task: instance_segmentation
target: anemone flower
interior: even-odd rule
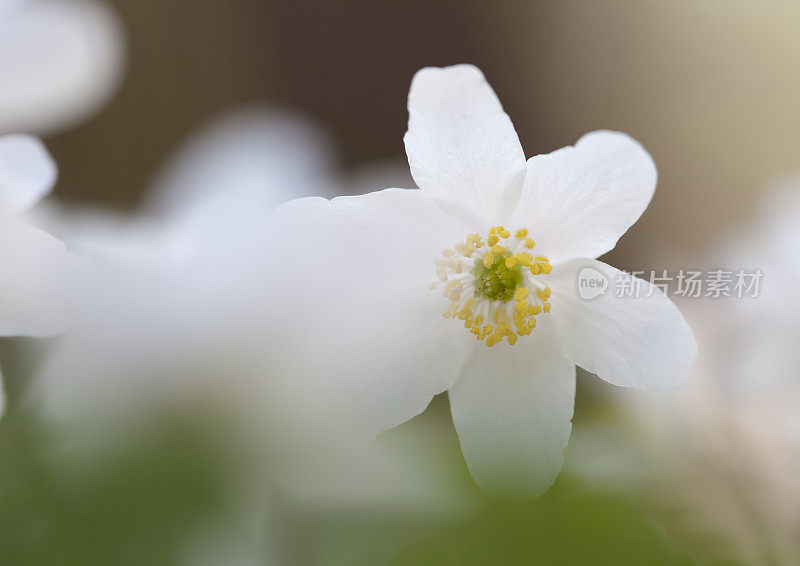
[[[448,391],[453,420],[471,474],[488,494],[529,498],[547,489],[559,472],[570,433],[575,391],[576,364],[613,384],[649,390],[669,389],[687,382],[697,351],[693,335],[677,308],[659,291],[593,258],[607,252],[644,211],[654,192],[657,177],[654,163],[642,146],[625,134],[602,130],[586,134],[576,145],[526,160],[513,125],[479,69],[469,65],[419,70],[412,83],[408,103],[410,118],[405,144],[412,175],[420,189],[390,189],[353,197],[299,199],[277,209],[273,226],[281,234],[281,250],[295,258],[294,287],[300,294],[286,320],[301,318],[297,331],[305,346],[295,361],[299,375],[310,375],[332,403],[345,403],[343,413],[372,435],[399,424],[422,412],[434,395]],[[638,296],[618,295],[612,285],[638,283]]]

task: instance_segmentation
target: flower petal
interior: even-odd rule
[[[124,47],[121,38],[121,27],[113,11],[103,3],[87,0],[77,0],[66,2],[25,2],[7,9],[0,17],[0,91],[0,132],[22,131],[47,133],[70,126],[96,110],[112,93],[120,80]]]
[[[441,316],[448,303],[439,293],[428,288],[435,279],[435,257],[467,234],[466,228],[435,206],[420,190],[389,189],[361,196],[336,198],[331,201],[318,198],[298,199],[276,209],[271,223],[281,239],[283,255],[273,258],[273,265],[292,265],[292,271],[285,273],[289,288],[282,292],[289,312],[278,318],[291,321],[300,303],[304,313],[313,313],[313,318],[305,317],[291,333],[300,338],[289,373],[310,378],[311,394],[324,399],[327,404],[341,403],[345,408],[339,413],[353,417],[370,436],[406,421],[424,410],[432,397],[451,386],[475,341],[460,325]]]
[[[532,157],[528,162],[528,169],[520,199],[515,213],[514,226],[525,226],[531,229],[538,249],[555,263],[574,258],[583,257],[595,258],[612,249],[618,240],[641,215],[651,199],[655,189],[657,178],[656,168],[650,156],[640,144],[625,134],[611,131],[596,131],[585,135],[572,147],[565,147],[549,154]]]
[[[75,260],[66,250],[62,243],[44,232],[6,216],[0,216],[0,336],[28,335],[33,336],[44,336],[59,332],[63,327],[63,293],[69,272]]]
[[[170,159],[154,184],[149,204],[154,214],[166,216],[168,222],[179,224],[220,224],[220,219],[236,219],[225,223],[212,237],[224,237],[225,233],[237,227],[229,224],[242,224],[242,217],[263,224],[265,214],[290,199],[333,192],[333,151],[323,133],[302,116],[279,110],[271,111],[255,107],[241,109],[222,116],[192,136]]]
[[[557,265],[554,269],[551,280],[552,296],[552,316],[557,326],[564,351],[574,363],[615,385],[655,391],[675,388],[687,382],[698,353],[697,345],[692,331],[675,305],[657,288],[645,281],[634,277],[596,260],[578,259]],[[590,279],[608,282],[604,292],[593,298],[581,299],[579,285]]]
[[[18,211],[28,208],[50,191],[56,180],[57,170],[55,163],[40,140],[29,136],[21,135],[8,135],[0,137],[0,206],[7,207],[6,210]]]
[[[477,348],[449,393],[452,414],[464,456],[474,479],[486,494],[505,498],[526,499],[539,495],[553,483],[563,465],[563,454],[570,436],[575,394],[575,367],[557,348],[552,329],[545,322],[514,346],[502,344],[489,348],[482,344]]]
[[[476,228],[484,229],[484,222],[500,222],[503,212],[510,212],[517,198],[525,165],[524,153],[511,121],[479,69],[469,64],[443,68],[426,68],[418,71],[412,82],[408,100],[409,126],[404,139],[412,174],[418,186],[446,210],[459,215]]]

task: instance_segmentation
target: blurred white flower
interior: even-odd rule
[[[73,261],[62,243],[46,233],[30,225],[24,218],[24,213],[51,189],[56,179],[56,165],[39,139],[20,135],[0,136],[0,336],[47,336],[60,331],[64,322],[61,290]]]
[[[59,290],[72,260],[62,243],[48,234],[30,225],[24,218],[24,213],[52,188],[56,178],[56,167],[46,149],[38,139],[20,135],[0,136],[0,336],[47,336],[60,331],[64,323]]]
[[[433,396],[448,390],[453,418],[470,471],[485,492],[530,497],[545,491],[559,473],[570,432],[575,390],[575,363],[614,384],[652,390],[675,387],[686,381],[697,351],[693,335],[675,306],[660,293],[641,281],[642,298],[618,298],[611,292],[591,300],[581,300],[577,293],[578,273],[585,268],[612,282],[621,272],[592,258],[607,252],[644,211],[656,186],[656,170],[647,151],[625,134],[605,131],[589,133],[574,146],[525,160],[516,132],[482,73],[473,66],[462,65],[443,69],[429,68],[416,73],[409,96],[409,129],[404,140],[412,173],[421,190],[388,189],[358,197],[298,200],[277,209],[275,225],[302,271],[298,303],[308,312],[299,331],[308,347],[297,362],[321,376],[327,398],[341,400],[352,414],[365,416],[366,428],[373,434],[401,423],[423,411]],[[430,282],[438,278],[439,293],[431,292]]]
[[[257,561],[280,544],[286,515],[273,500],[291,498],[301,516],[333,512],[416,513],[437,520],[463,508],[452,501],[461,488],[448,485],[447,474],[428,457],[428,447],[363,446],[338,433],[326,402],[287,385],[295,376],[281,373],[280,358],[297,352],[282,352],[284,324],[274,313],[284,299],[276,285],[281,272],[294,269],[293,264],[276,261],[274,250],[286,242],[267,231],[271,209],[289,198],[310,194],[337,194],[338,182],[331,167],[331,149],[314,127],[291,115],[248,110],[222,119],[190,140],[157,179],[145,210],[134,219],[95,211],[51,212],[49,221],[79,254],[93,262],[74,297],[74,327],[53,346],[31,393],[58,434],[59,447],[93,455],[145,432],[164,415],[186,414],[207,423],[247,465],[231,474],[230,518],[200,527],[195,538],[185,541],[187,563],[198,563],[198,555],[210,560]],[[302,306],[294,306],[298,317],[304,318]]]
[[[797,259],[800,255],[800,182],[787,182],[767,199],[756,222],[727,235],[705,258],[705,263],[716,268],[763,270],[760,295],[750,298],[686,299],[680,304],[697,335],[701,351],[691,385],[657,399],[644,399],[634,393],[618,397],[634,429],[641,453],[647,454],[649,479],[672,486],[669,505],[688,505],[697,524],[689,525],[693,530],[706,529],[725,537],[737,554],[753,564],[794,564],[800,560],[796,534],[800,528],[800,404],[800,358],[796,345],[800,342],[800,304],[796,291],[800,281]]]
[[[124,48],[121,27],[112,10],[105,5],[91,0],[0,0],[0,110],[0,132],[26,132],[47,133],[68,127],[87,117],[108,99],[120,81]]]
[[[126,416],[138,419],[166,402],[186,405],[219,399],[256,403],[269,345],[270,306],[278,300],[271,283],[274,270],[291,268],[270,262],[270,250],[276,243],[267,239],[267,218],[275,206],[292,197],[330,192],[329,152],[323,139],[312,127],[294,116],[247,111],[222,119],[190,141],[168,165],[155,184],[150,200],[139,217],[131,219],[97,211],[56,214],[49,222],[77,254],[92,262],[73,298],[74,329],[60,341],[45,367],[37,387],[51,416],[67,418],[94,414],[123,420]]]

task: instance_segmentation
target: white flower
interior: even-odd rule
[[[91,114],[111,95],[120,80],[123,52],[120,26],[112,11],[105,5],[89,0],[0,0],[0,127],[0,132],[15,132],[20,131],[46,133],[67,127]]]
[[[746,563],[795,563],[800,553],[797,534],[800,523],[800,392],[798,344],[800,340],[800,303],[796,291],[800,282],[800,178],[788,181],[766,198],[755,222],[732,230],[699,262],[715,269],[761,271],[763,276],[757,296],[684,299],[682,306],[697,335],[702,350],[690,385],[677,392],[647,400],[632,394],[618,396],[624,415],[632,419],[641,452],[649,464],[645,478],[668,483],[671,507],[679,503],[690,509],[693,522],[724,536]]]
[[[23,214],[53,187],[56,177],[56,166],[39,140],[28,136],[10,135],[0,137],[0,336],[44,336],[54,334],[61,329],[63,322],[59,298],[59,288],[63,282],[62,278],[71,260],[62,242],[26,222]]]
[[[56,177],[56,166],[39,140],[26,135],[0,136],[0,336],[47,336],[61,331],[64,323],[61,292],[73,260],[61,242],[26,222],[23,214],[53,187]],[[3,402],[0,394],[0,409]]]
[[[604,131],[589,133],[575,145],[526,161],[512,124],[479,69],[464,65],[442,69],[428,68],[416,73],[409,96],[409,129],[404,140],[412,173],[420,190],[389,189],[357,197],[297,200],[277,209],[275,224],[284,234],[285,248],[297,257],[301,292],[305,315],[299,327],[308,347],[295,361],[297,367],[323,377],[320,384],[331,403],[348,402],[346,413],[363,416],[372,435],[423,412],[433,395],[448,390],[454,423],[471,473],[486,492],[527,497],[542,493],[558,474],[572,426],[576,364],[617,385],[660,391],[685,383],[697,352],[692,333],[674,304],[643,281],[641,298],[618,298],[612,289],[592,300],[581,300],[577,293],[577,274],[587,266],[613,285],[620,272],[594,258],[608,251],[645,210],[656,185],[656,169],[647,152],[626,134]]]
[[[271,322],[269,311],[276,294],[270,292],[273,266],[267,261],[266,221],[274,207],[290,198],[329,191],[328,149],[314,128],[295,117],[252,110],[225,117],[189,141],[157,180],[144,212],[133,219],[94,211],[51,214],[51,224],[77,254],[92,262],[73,295],[74,327],[56,346],[36,385],[50,416],[67,421],[84,421],[86,417],[139,420],[166,403],[190,405],[195,401],[257,402],[268,339],[262,334]]]

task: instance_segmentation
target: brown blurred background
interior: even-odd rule
[[[776,177],[800,170],[800,2],[771,2],[663,0],[659,2],[613,1],[441,1],[175,0],[160,2],[112,0],[128,30],[128,69],[125,81],[113,101],[87,124],[47,140],[61,168],[60,198],[126,208],[137,202],[155,171],[188,134],[221,112],[241,104],[260,103],[287,106],[308,114],[332,133],[340,148],[343,169],[382,159],[404,159],[405,99],[413,72],[422,66],[472,62],[482,68],[514,121],[528,156],[572,143],[582,134],[596,128],[622,129],[640,140],[654,154],[661,180],[652,206],[634,230],[637,237],[624,238],[613,259],[622,266],[692,262],[708,241],[746,221],[764,186]]]

